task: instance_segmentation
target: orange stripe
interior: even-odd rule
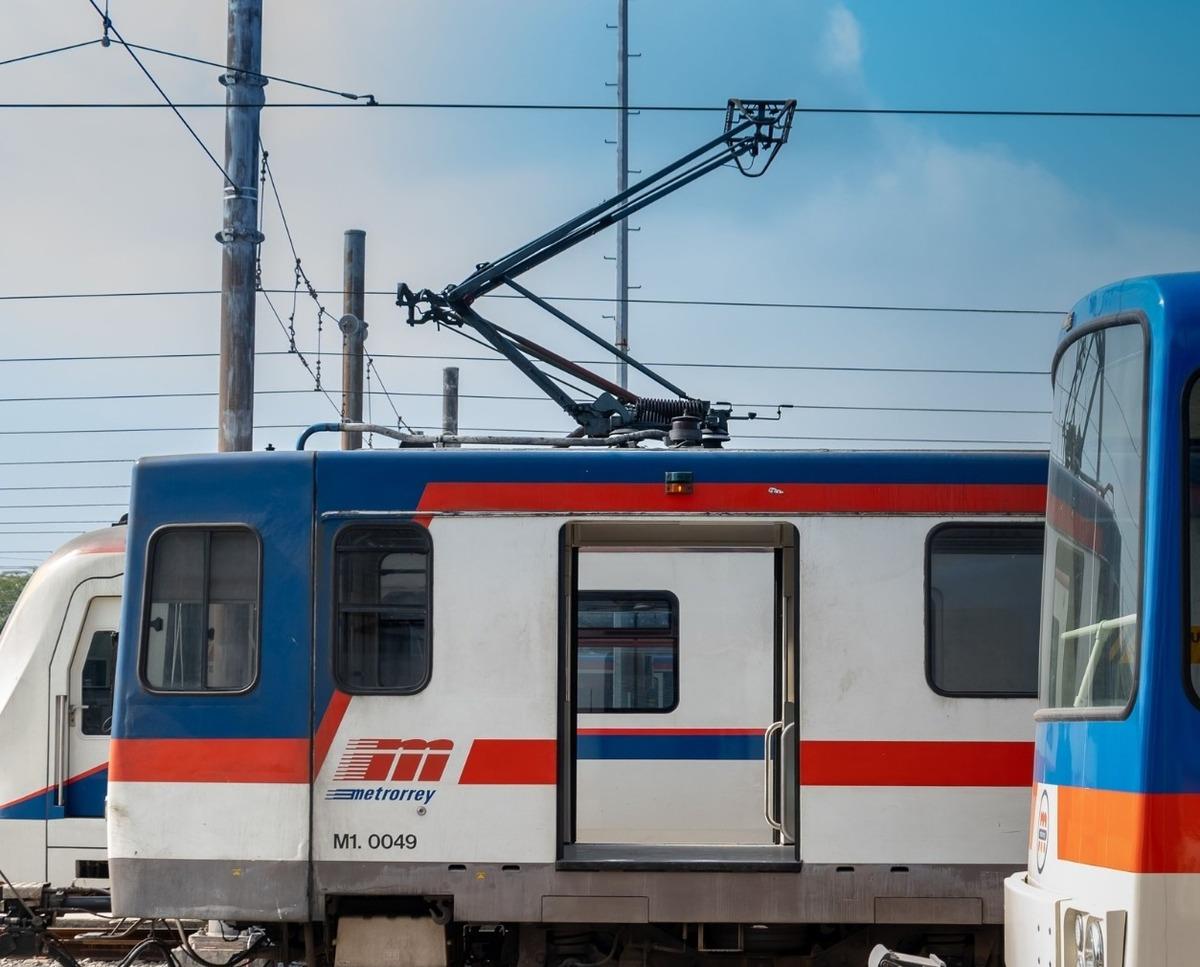
[[[478,785],[553,785],[557,782],[556,741],[552,739],[474,739],[459,779],[459,784]]]
[[[496,511],[593,512],[861,513],[924,513],[947,512],[1044,514],[1047,488],[1040,484],[927,484],[697,483],[692,494],[667,495],[662,484],[570,483],[476,483],[430,482],[426,486],[418,508],[423,512],[486,510]]]
[[[305,739],[114,739],[110,746],[110,781],[134,782],[309,783],[309,742]]]
[[[1089,865],[1138,873],[1200,873],[1200,793],[1160,793],[1152,794],[1060,786],[1057,795],[1058,859]]]

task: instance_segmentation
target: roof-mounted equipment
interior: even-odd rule
[[[794,100],[729,100],[723,133],[621,192],[493,262],[481,263],[469,277],[436,293],[428,288],[415,291],[403,282],[398,285],[397,304],[407,309],[409,325],[428,323],[470,328],[510,361],[579,424],[573,436],[602,438],[638,431],[670,431],[669,444],[720,446],[728,437],[729,408],[697,399],[516,281],[519,276],[712,171],[732,163],[744,176],[758,177],[765,173],[789,136],[796,104]],[[502,286],[512,290],[663,387],[673,398],[643,398],[482,316],[473,306],[476,300]],[[593,400],[578,402],[535,361],[590,384],[600,392]]]

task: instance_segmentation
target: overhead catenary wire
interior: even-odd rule
[[[723,362],[719,363],[665,361],[646,364],[658,367],[752,370],[926,374],[1026,376],[1046,377],[1050,371],[1042,369],[1003,369],[940,367],[895,367]],[[126,353],[112,354],[0,357],[0,364],[13,363],[43,363],[107,361],[118,360],[217,358],[218,354],[211,352],[191,352],[187,353]],[[428,360],[499,363],[508,361],[498,355],[485,357],[441,354],[398,353],[374,353],[375,358],[387,359]],[[291,351],[275,350],[256,351],[255,356],[283,356],[292,355]],[[610,360],[572,360],[583,365],[602,365]]]
[[[929,313],[944,314],[1064,316],[1067,310],[1061,309],[1015,307],[877,304],[814,303],[705,299],[630,297],[629,302],[638,304],[728,308],[778,309]],[[124,291],[80,293],[41,293],[0,295],[0,301],[20,301],[197,296],[220,296],[220,289],[179,289],[175,290]],[[616,298],[600,296],[550,295],[542,298],[550,302],[614,303]],[[495,292],[485,294],[480,298],[522,300],[522,296]],[[395,291],[391,289],[367,289],[365,295],[395,297]],[[276,288],[266,288],[259,290],[272,294],[287,294],[292,290]],[[316,289],[318,295],[339,295],[343,290]]]
[[[732,405],[742,408],[767,409],[782,405],[786,409],[802,410],[976,414],[1022,415],[1048,415],[1052,412],[1047,408],[1010,408],[827,404],[809,403],[755,403],[734,401]],[[212,398],[218,395],[216,391],[199,391],[195,392],[171,392],[127,394],[79,395],[17,397],[0,397],[0,403],[85,402],[166,399]],[[479,393],[475,394],[463,393],[459,398],[469,400],[549,403],[545,396]],[[442,399],[443,393],[430,391],[368,391],[365,396],[394,396],[416,398]],[[308,395],[314,391],[308,389],[256,389],[255,396]],[[582,388],[563,381],[568,387],[586,395],[592,395]]]

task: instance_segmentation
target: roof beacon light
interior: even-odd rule
[[[665,475],[665,492],[669,495],[687,495],[693,493],[693,473],[689,471],[668,471]]]

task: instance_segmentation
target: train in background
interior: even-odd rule
[[[1011,967],[1133,967],[1192,964],[1200,947],[1200,758],[1190,740],[1200,732],[1200,396],[1200,274],[1134,279],[1099,290],[1079,303],[1067,319],[1053,365],[1054,406],[1042,604],[1040,694],[1027,868],[1006,883],[1006,963]]]
[[[261,924],[280,935],[329,937],[337,964],[354,965],[377,943],[455,962],[593,959],[605,953],[776,956],[907,940],[964,960],[998,959],[1003,880],[1025,855],[1046,460],[1042,454],[716,452],[696,449],[646,451],[404,451],[279,453],[144,459],[135,469],[108,780],[109,857],[115,913]]]
[[[113,700],[113,687],[125,564],[125,526],[120,524],[74,538],[49,557],[30,578],[0,633],[0,775],[0,869],[16,882],[95,890],[108,888],[107,841],[104,815]]]

